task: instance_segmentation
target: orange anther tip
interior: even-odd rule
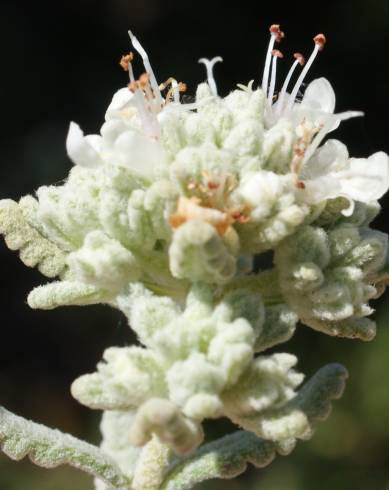
[[[122,56],[121,59],[119,63],[122,68],[126,71],[128,71],[128,67],[129,63],[133,60],[133,54],[131,51],[129,54],[125,55]]]
[[[313,40],[314,40],[315,44],[319,45],[321,49],[323,49],[325,44],[326,44],[326,38],[324,34],[319,34],[315,36]]]
[[[301,64],[299,65],[304,65],[305,63],[305,58],[301,53],[295,52],[297,53],[293,53],[295,54],[293,55],[296,60]]]
[[[272,56],[275,56],[279,58],[283,58],[284,56],[282,52],[277,49],[273,49],[272,52]]]
[[[278,24],[272,24],[269,29],[269,30],[272,34],[276,34],[280,32],[280,25]]]
[[[280,29],[280,25],[278,24],[274,24],[270,26],[269,30],[272,35],[274,35],[277,42],[281,42],[281,41],[285,36],[284,31],[283,33]]]

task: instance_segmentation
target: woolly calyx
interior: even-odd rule
[[[273,248],[284,238],[293,233],[303,221],[308,213],[308,206],[300,205],[296,202],[292,181],[287,177],[278,175],[274,172],[262,171],[253,173],[248,173],[243,177],[240,185],[234,193],[233,198],[238,205],[248,209],[247,213],[248,219],[247,223],[237,224],[236,227],[241,240],[242,248],[246,253],[258,253]]]
[[[143,349],[134,347],[109,349],[104,356],[106,362],[99,364],[97,373],[83,376],[73,383],[72,393],[78,400],[92,408],[119,410],[137,409],[136,415],[144,443],[155,433],[162,437],[151,421],[148,407],[156,407],[158,403],[169,408],[169,415],[178,427],[185,427],[183,420],[194,420],[198,425],[206,418],[227,416],[236,423],[268,439],[278,440],[301,436],[307,429],[307,422],[303,415],[293,410],[286,410],[285,406],[295,394],[295,388],[302,382],[302,376],[291,369],[297,361],[292,355],[278,354],[268,357],[254,358],[254,348],[260,349],[260,340],[263,335],[263,345],[276,343],[291,335],[295,320],[286,307],[274,307],[269,314],[268,323],[272,317],[279,320],[273,331],[265,332],[265,313],[259,294],[246,289],[237,289],[226,294],[221,301],[215,301],[209,286],[198,284],[191,289],[184,312],[179,312],[173,302],[165,298],[158,298],[150,293],[139,296],[143,288],[134,286],[126,307],[131,324],[147,347]],[[176,443],[165,434],[164,441],[175,450]],[[143,428],[146,423],[152,427],[147,430]],[[189,440],[188,445],[193,448],[190,438],[188,434]],[[280,435],[283,429],[287,436]]]
[[[167,474],[162,486],[162,490],[188,490],[198,483],[216,478],[230,479],[236,477],[247,469],[248,464],[252,464],[257,468],[263,468],[272,462],[277,453],[284,455],[289,453],[294,449],[295,439],[290,439],[282,444],[277,443],[260,438],[247,431],[238,431],[203,446],[185,461],[178,461]],[[342,395],[348,373],[342,365],[330,364],[319,370],[302,388],[297,396],[290,401],[290,406],[302,412],[313,428],[318,421],[324,421],[330,412],[332,400],[337,399]],[[307,436],[313,435],[312,429]]]
[[[170,447],[178,454],[185,455],[200,445],[204,437],[201,425],[183,415],[177,407],[172,403],[164,399],[152,398],[140,407],[137,413],[133,423],[130,435],[130,441],[135,446],[144,446],[151,438],[152,434],[156,434],[162,442],[166,444]]]
[[[141,451],[139,448],[132,446],[129,442],[130,434],[134,419],[134,413],[131,411],[105,411],[103,413],[100,428],[103,438],[101,445],[101,450],[115,461],[123,473],[129,480],[133,479],[134,474]],[[104,483],[100,480],[101,488]]]
[[[203,281],[209,283],[224,283],[229,281],[235,273],[236,267],[235,259],[229,252],[222,240],[213,226],[199,220],[192,220],[180,226],[174,234],[172,243],[169,252],[171,273],[176,277],[180,279],[188,278],[194,281]]]
[[[104,352],[103,358],[105,362],[99,363],[97,373],[82,376],[73,382],[71,389],[72,395],[82,403],[94,409],[113,410],[126,410],[137,407],[152,396],[163,395],[166,391],[163,376],[163,367],[156,357],[152,352],[138,347],[118,348],[111,347]]]
[[[48,310],[56,308],[60,306],[83,305],[88,305],[108,302],[110,295],[107,291],[102,290],[94,286],[75,281],[68,281],[58,281],[37,287],[30,292],[27,299],[29,306],[34,309],[39,309]]]
[[[279,271],[281,289],[289,305],[299,316],[303,323],[329,334],[371,341],[375,334],[375,326],[373,322],[365,318],[372,311],[368,305],[368,301],[377,295],[372,278],[383,268],[388,250],[387,236],[382,233],[365,228],[357,228],[350,224],[340,224],[327,233],[322,228],[308,227],[301,228],[293,237],[284,241],[276,251],[275,260]]]
[[[99,231],[95,231],[87,234],[82,248],[68,255],[67,259],[67,263],[76,278],[82,282],[96,286],[101,288],[119,291],[123,286],[140,278],[141,272],[138,264],[134,256],[117,241],[109,238],[103,233]]]
[[[265,320],[263,327],[263,333],[258,338],[254,347],[256,352],[261,352],[274,346],[287,341],[293,336],[296,326],[299,317],[285,304],[280,305],[277,305],[266,307]]]
[[[257,436],[278,441],[292,437],[301,437],[305,434],[309,427],[306,417],[299,411],[285,409],[286,403],[295,396],[295,389],[303,381],[303,375],[290,369],[298,362],[294,356],[287,354],[276,354],[272,356],[261,356],[256,358],[251,365],[243,374],[237,385],[224,393],[223,397],[225,413],[235,422],[247,430],[254,432]]]

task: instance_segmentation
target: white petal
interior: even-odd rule
[[[333,114],[335,107],[335,100],[336,100],[334,91],[329,81],[325,78],[320,78],[312,81],[308,86],[305,92],[303,99],[301,103],[301,107],[316,111]]]
[[[132,105],[133,106],[135,105],[134,96],[133,92],[132,92],[126,87],[121,89],[120,89],[115,93],[111,102],[106,112],[105,119],[108,120],[114,119],[120,116],[120,112],[127,107]]]
[[[66,147],[68,155],[72,161],[76,164],[84,167],[93,168],[103,165],[104,162],[96,150],[84,136],[84,134],[80,127],[75,123],[71,121],[66,142]],[[90,136],[89,141],[91,141]]]
[[[312,180],[304,180],[305,188],[299,192],[301,198],[306,202],[311,204],[315,204],[319,203],[328,199],[334,198],[339,196],[341,191],[341,186],[339,181],[332,175],[328,176],[322,176]]]
[[[323,140],[327,135],[331,131],[332,131],[338,127],[341,121],[346,120],[350,118],[356,117],[363,116],[363,112],[353,111],[348,111],[341,113],[335,114],[321,115],[321,121],[320,125],[321,127],[319,131],[313,139],[306,152],[304,158],[304,164],[311,159],[314,154]],[[308,114],[303,114],[306,119]],[[319,121],[317,119],[315,125]]]
[[[128,126],[121,120],[116,119],[114,120],[109,120],[104,123],[100,131],[106,145],[112,146],[118,137],[124,132],[128,130]]]
[[[361,111],[353,111],[349,110],[351,111],[346,111],[341,113],[337,113],[332,116],[334,120],[334,122],[328,132],[334,131],[334,130],[338,128],[341,122],[355,117],[361,117],[365,114]]]
[[[324,78],[314,79],[308,86],[300,104],[294,104],[294,111],[296,114],[299,121],[305,119],[313,123],[314,126],[319,127],[324,125],[328,122],[328,118],[334,113],[335,105],[335,93],[329,81]],[[336,119],[334,119],[334,123],[327,127],[327,132],[333,131],[339,126],[340,122]]]
[[[101,153],[103,145],[103,140],[101,136],[96,134],[91,134],[93,135],[86,135],[85,137],[85,141],[99,154]]]
[[[347,164],[349,156],[347,148],[344,144],[337,140],[331,139],[326,142],[323,146],[319,147],[310,159],[305,164],[301,173],[301,179],[315,179],[319,177],[327,175],[332,172],[342,170]]]
[[[380,198],[386,193],[389,187],[389,158],[387,154],[383,152],[379,152],[374,154],[367,159],[350,159],[348,168],[336,174],[339,179],[342,187],[342,194],[346,195],[352,199],[363,202],[369,202]]]
[[[111,102],[108,108],[108,110],[113,110],[111,111],[120,110],[133,99],[134,95],[128,88],[129,87],[125,87],[121,89],[120,89],[115,93]]]
[[[118,164],[129,167],[137,173],[147,178],[151,178],[157,165],[158,165],[162,162],[164,157],[163,150],[160,144],[156,141],[135,130],[129,130],[122,133],[116,140],[114,147]]]

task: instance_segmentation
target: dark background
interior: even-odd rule
[[[125,75],[118,66],[119,57],[129,50],[128,27],[134,31],[147,49],[159,81],[172,76],[187,83],[189,95],[204,78],[203,67],[197,64],[198,58],[222,55],[225,63],[217,65],[216,72],[220,94],[225,95],[238,84],[260,79],[268,40],[268,25],[280,22],[287,36],[281,48],[288,59],[295,50],[310,54],[313,35],[323,31],[329,40],[307,79],[325,75],[333,83],[338,99],[337,110],[356,109],[365,111],[365,118],[346,122],[336,136],[347,143],[353,156],[366,156],[377,150],[389,151],[388,129],[389,97],[388,68],[389,27],[389,0],[361,0],[278,2],[232,2],[199,0],[195,2],[146,0],[85,0],[13,2],[1,0],[0,9],[0,48],[1,52],[0,101],[0,198],[18,198],[37,189],[39,185],[59,182],[65,177],[71,165],[66,156],[64,143],[70,119],[77,121],[86,132],[97,132],[113,93],[127,82]],[[345,397],[336,404],[334,414],[319,430],[311,442],[299,444],[292,456],[279,459],[265,470],[253,470],[232,482],[211,482],[207,488],[282,490],[366,490],[389,490],[389,306],[386,295],[377,305],[378,337],[369,344],[330,338],[302,327],[285,349],[298,355],[300,369],[309,375],[326,362],[339,361],[349,368],[351,375]],[[24,300],[32,287],[46,281],[37,271],[28,269],[0,241],[0,272],[2,277],[0,363],[0,404],[22,415],[98,443],[98,413],[92,413],[72,399],[69,392],[70,383],[79,375],[93,370],[105,347],[131,342],[131,335],[121,315],[107,307],[69,308],[49,312],[31,311]],[[27,462],[13,463],[0,454],[0,490],[88,490],[92,485],[88,478],[72,469],[44,470],[36,468]],[[387,220],[389,204],[383,199],[384,210],[374,225],[388,232]]]

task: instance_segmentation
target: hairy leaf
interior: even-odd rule
[[[48,277],[52,278],[57,276],[65,269],[65,253],[55,244],[47,239],[36,229],[29,224],[24,216],[22,211],[17,203],[9,199],[0,200],[0,233],[4,235],[7,246],[12,250],[19,250],[20,258],[27,267],[33,267],[37,266],[40,272]]]
[[[13,460],[20,460],[28,455],[32,462],[42,467],[51,468],[67,464],[86,472],[102,480],[111,488],[123,490],[129,488],[130,483],[114,462],[97,447],[79,440],[72,436],[27,420],[11,413],[0,406],[0,442],[2,451]]]

